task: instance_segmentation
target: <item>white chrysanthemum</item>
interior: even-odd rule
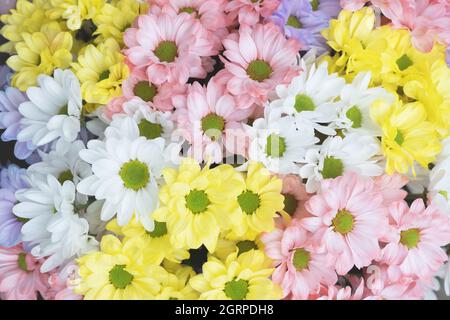
[[[428,190],[430,193],[429,195],[433,203],[437,205],[445,212],[450,212],[450,137],[443,140],[443,149],[441,153],[436,160],[434,168],[429,173],[429,183]]]
[[[70,142],[74,141],[80,131],[80,120],[82,105],[82,101],[79,81],[72,71],[56,69],[53,77],[45,75],[40,75],[37,80],[39,87],[32,87],[27,90],[27,95],[30,100],[21,104],[19,110],[24,117],[21,121],[22,128],[18,135],[18,141],[31,141],[37,146],[41,146],[60,138]]]
[[[130,221],[134,213],[147,230],[153,231],[154,225],[151,215],[158,203],[158,188],[157,181],[161,176],[165,164],[163,156],[165,141],[161,138],[151,140],[141,137],[132,140],[128,138],[131,133],[124,131],[128,128],[123,128],[123,138],[119,139],[112,137],[104,141],[96,140],[89,141],[88,149],[80,151],[80,157],[92,166],[93,174],[80,182],[77,187],[78,191],[84,194],[94,196],[98,200],[105,200],[101,213],[102,220],[107,221],[117,215],[119,225],[125,225]]]
[[[356,130],[365,134],[375,136],[381,136],[381,130],[377,124],[372,119],[370,115],[371,106],[378,100],[384,100],[393,102],[394,97],[381,87],[369,88],[371,77],[371,73],[359,73],[355,78],[352,83],[347,85],[343,88],[340,96],[341,102],[340,106],[338,109],[338,119],[329,125],[336,129],[345,129],[349,131],[354,131]]]
[[[289,85],[281,85],[277,86],[276,91],[278,98],[270,103],[270,107],[273,111],[272,113],[276,118],[281,114],[291,115],[296,117],[300,117],[304,121],[309,121],[316,130],[328,135],[332,135],[336,132],[330,127],[323,125],[334,121],[338,118],[338,112],[341,102],[338,101],[342,90],[345,85],[345,80],[341,78],[335,73],[330,75],[327,68],[328,66],[326,62],[322,63],[317,69],[315,64],[309,66],[303,59],[300,64],[304,72],[299,76],[293,79]]]
[[[270,117],[266,114],[266,118],[257,119],[248,130],[251,141],[249,148],[249,160],[261,162],[272,172],[281,174],[298,173],[299,168],[297,163],[303,159],[308,149],[320,140],[314,136],[314,127],[302,126],[299,128],[295,121],[295,117],[285,116],[269,122],[266,119]]]
[[[300,168],[300,174],[302,178],[307,179],[306,188],[308,192],[312,193],[318,191],[321,180],[337,177],[348,171],[352,171],[364,176],[380,176],[383,172],[383,168],[378,162],[380,147],[379,143],[375,137],[361,135],[357,133],[351,133],[343,138],[339,136],[331,137],[327,138],[323,145],[311,148],[307,152],[304,161],[305,164]]]
[[[63,264],[67,261],[87,252],[95,248],[97,242],[92,237],[88,235],[89,226],[87,221],[74,213],[75,187],[72,181],[66,181],[61,185],[53,175],[31,175],[30,180],[31,187],[17,192],[16,197],[19,202],[13,209],[14,214],[20,218],[29,220],[24,225],[22,229],[23,241],[28,242],[33,246],[31,253],[38,258],[48,257],[41,269],[42,272],[48,272]]]
[[[169,143],[175,125],[171,119],[171,113],[151,110],[147,104],[138,100],[133,100],[124,104],[123,107],[124,113],[114,115],[111,123],[105,132],[105,137],[119,138],[124,137],[124,132],[129,133],[128,139],[135,139],[141,136],[151,140],[158,138],[163,138]],[[127,130],[123,130],[126,126]]]

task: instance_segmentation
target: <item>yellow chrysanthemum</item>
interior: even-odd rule
[[[117,219],[112,220],[107,226],[107,229],[119,235],[124,236],[124,241],[137,238],[140,239],[141,250],[145,251],[144,253],[146,263],[158,265],[165,259],[175,262],[179,262],[189,258],[189,252],[185,249],[175,247],[176,243],[172,244],[170,240],[170,237],[167,231],[166,223],[155,221],[155,229],[151,232],[147,231],[142,225],[134,219],[128,224],[122,227],[118,226]]]
[[[121,95],[121,85],[123,80],[127,78],[129,74],[129,70],[120,51],[119,45],[114,39],[110,38],[97,46],[89,45],[82,50],[78,58],[78,62],[72,64],[74,71],[81,83],[81,87],[83,99],[88,103],[102,105],[106,104],[113,98]]]
[[[264,246],[263,242],[258,238],[255,240],[251,240],[243,239],[234,241],[223,238],[220,238],[217,244],[216,249],[213,253],[215,257],[219,258],[221,260],[225,261],[228,256],[232,253],[236,253],[240,255],[251,250],[263,250]]]
[[[414,175],[414,162],[419,163],[422,167],[427,168],[429,163],[433,162],[441,150],[441,145],[438,138],[438,135],[432,123],[425,120],[427,116],[423,104],[416,102],[408,103],[404,104],[401,100],[397,100],[393,105],[389,105],[382,101],[376,102],[371,109],[371,115],[375,121],[377,121],[382,130],[382,149],[386,159],[386,173],[391,174],[396,172],[406,174],[411,168]]]
[[[133,241],[127,241],[123,243],[118,239],[111,235],[107,235],[102,238],[101,245],[101,251],[90,253],[78,259],[79,269],[79,274],[81,278],[80,284],[75,289],[75,293],[84,295],[85,300],[132,300],[136,299],[143,300],[154,299],[160,294],[163,287],[162,283],[167,282],[170,276],[161,266],[151,265],[144,263],[144,258],[139,246]]]
[[[50,7],[49,1],[45,0],[35,0],[31,1],[27,0],[18,0],[16,4],[16,8],[11,10],[9,14],[1,15],[1,21],[4,25],[1,29],[0,34],[9,41],[0,47],[0,51],[2,52],[15,53],[15,44],[24,40],[23,37],[23,33],[30,33],[39,32],[44,25],[53,21],[46,14],[46,12]]]
[[[140,3],[135,0],[119,0],[110,4],[108,3],[104,5],[99,13],[94,20],[97,29],[94,34],[96,43],[100,43],[109,38],[114,38],[119,44],[123,45],[123,32],[130,27],[135,20],[137,16],[146,12],[148,8],[148,3]]]
[[[190,282],[191,286],[200,293],[200,299],[213,300],[258,300],[281,299],[282,295],[281,289],[269,279],[274,270],[271,266],[271,262],[260,250],[251,250],[238,256],[237,252],[230,254],[224,262],[210,255],[207,262],[203,265],[203,273],[192,278]]]
[[[43,74],[51,75],[56,68],[64,69],[69,67],[72,60],[72,55],[70,51],[73,43],[71,34],[67,32],[62,31],[57,22],[47,24],[42,27],[40,32],[26,33],[22,34],[24,41],[17,43],[16,47],[17,51],[17,55],[10,57],[7,61],[8,66],[16,72],[12,79],[12,85],[23,91],[27,90],[30,86],[35,86],[38,75]]]
[[[164,268],[170,273],[168,277],[162,283],[163,287],[160,293],[155,299],[162,300],[194,300],[198,299],[199,293],[190,286],[189,282],[192,277],[195,276],[195,273],[191,267],[185,266],[178,264],[166,261],[164,264]]]
[[[47,14],[53,19],[62,19],[66,20],[67,27],[71,30],[75,31],[80,29],[84,21],[94,20],[100,12],[102,8],[106,2],[105,0],[50,0],[52,8]]]
[[[233,225],[230,231],[227,235],[230,239],[237,240],[245,239],[250,240],[254,240],[259,233],[272,231],[275,227],[274,218],[277,217],[277,212],[284,208],[284,198],[281,193],[282,189],[282,182],[279,178],[272,176],[268,170],[261,163],[253,162],[249,164],[247,176],[240,175],[241,179],[237,180],[233,185],[238,192],[231,204],[230,215]]]
[[[160,190],[159,196],[160,200],[160,208],[153,213],[153,218],[157,221],[166,222],[168,231],[171,236],[172,243],[176,243],[183,247],[198,249],[203,243],[210,253],[215,249],[220,232],[228,229],[230,224],[229,207],[230,200],[237,195],[233,180],[235,176],[233,167],[226,165],[220,166],[222,170],[211,169],[207,166],[202,169],[194,159],[184,159],[178,170],[167,168],[162,172],[166,183]]]

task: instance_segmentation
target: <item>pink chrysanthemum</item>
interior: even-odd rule
[[[137,27],[128,29],[125,34],[125,43],[129,49],[124,50],[128,60],[133,66],[132,71],[136,68],[145,70],[149,82],[159,85],[165,82],[185,84],[189,78],[202,78],[206,77],[207,73],[202,62],[202,57],[209,57],[217,54],[217,51],[213,49],[214,44],[212,40],[208,38],[208,33],[202,26],[199,21],[186,14],[177,15],[164,13],[156,14],[148,13],[150,14],[139,16],[137,20]]]
[[[191,145],[188,153],[198,161],[209,160],[218,163],[223,160],[224,152],[223,147],[232,153],[242,154],[245,145],[240,145],[241,142],[245,142],[245,137],[235,137],[238,132],[244,133],[241,122],[247,119],[249,115],[249,110],[241,110],[236,107],[235,100],[226,90],[225,86],[221,85],[212,79],[209,82],[207,87],[203,87],[197,82],[190,86],[183,107],[183,102],[177,102],[177,109],[174,114],[174,118],[182,132],[184,137]]]
[[[299,44],[297,40],[291,39],[287,40],[281,32],[279,28],[270,22],[269,24],[258,24],[253,27],[243,26],[239,29],[239,33],[230,34],[223,42],[225,48],[223,61],[226,69],[232,76],[228,82],[228,90],[233,94],[246,101],[245,105],[250,106],[254,103],[261,105],[267,101],[268,94],[274,90],[277,85],[290,82],[292,78],[299,74],[300,70],[296,63],[299,49]]]
[[[378,258],[381,251],[379,241],[385,234],[387,230],[387,219],[382,196],[378,191],[373,181],[369,178],[360,177],[353,173],[349,173],[335,179],[323,180],[322,185],[322,192],[309,200],[306,204],[306,208],[313,215],[300,220],[306,229],[313,232],[313,236],[325,251],[336,257],[336,269],[339,275],[344,275],[354,267],[361,268],[370,264],[372,260]]]
[[[0,293],[2,294],[2,298],[8,300],[36,300],[38,297],[38,292],[43,297],[45,297],[48,287],[48,274],[43,274],[39,271],[43,261],[35,259],[30,253],[26,253],[21,245],[16,246],[11,248],[6,248],[0,247]]]
[[[381,261],[389,265],[394,269],[398,264],[399,269],[404,275],[425,278],[430,276],[438,270],[448,258],[447,254],[441,247],[449,244],[450,240],[450,220],[448,216],[442,212],[435,206],[431,205],[426,208],[422,199],[417,199],[412,204],[410,209],[405,201],[400,201],[392,204],[388,209],[390,221],[390,229],[388,234],[389,242],[382,250],[382,257]]]
[[[81,300],[83,297],[74,293],[74,287],[79,280],[78,270],[78,266],[72,263],[70,263],[60,270],[51,274],[48,280],[50,287],[46,295],[46,300]]]
[[[401,188],[407,185],[409,181],[407,177],[403,175],[397,174],[391,175],[385,174],[374,178],[374,181],[376,186],[383,197],[384,203],[385,206],[389,206],[391,203],[406,199],[408,192]]]
[[[284,230],[278,229],[270,233],[263,234],[261,239],[265,245],[265,251],[268,257],[272,259],[276,268],[272,276],[272,280],[283,288],[284,297],[288,296],[292,299],[307,299],[310,294],[318,292],[321,285],[331,285],[337,282],[337,276],[329,256],[317,251],[317,246],[312,245],[310,241],[311,235],[294,219],[289,227]]]
[[[226,10],[230,13],[230,17],[235,21],[237,17],[240,24],[254,25],[260,21],[260,18],[267,18],[271,16],[273,12],[277,9],[280,3],[280,0],[232,0],[227,3]]]
[[[373,5],[380,8],[383,14],[392,21],[393,27],[398,28],[408,28],[411,32],[413,44],[418,49],[424,52],[430,51],[433,47],[435,41],[437,40],[446,46],[450,44],[450,6],[448,0],[372,0]],[[359,10],[368,0],[341,0],[342,7],[352,10]]]
[[[282,192],[285,198],[284,205],[285,203],[284,211],[294,218],[299,218],[304,217],[307,213],[305,206],[306,201],[309,200],[310,196],[306,191],[306,187],[302,182],[299,176],[295,175],[286,175],[281,177],[283,181],[283,185]]]
[[[361,300],[363,296],[364,286],[364,281],[361,281],[354,291],[351,286],[342,287],[333,285],[327,287],[322,289],[320,296],[316,297],[317,300]]]
[[[214,39],[214,48],[218,50],[222,48],[221,40],[227,36],[229,32],[227,28],[229,24],[229,22],[225,13],[225,8],[226,0],[216,0],[212,1],[198,0],[167,0],[165,1],[160,1],[159,6],[151,6],[151,12],[156,13],[163,12],[173,14],[180,14],[185,13],[190,14],[193,18],[198,20],[201,24],[209,33],[208,38],[210,39]]]

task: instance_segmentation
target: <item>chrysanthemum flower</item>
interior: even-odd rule
[[[2,36],[10,41],[0,46],[0,51],[12,53],[16,51],[15,44],[24,40],[23,33],[30,33],[39,32],[44,25],[54,21],[47,16],[47,11],[51,6],[48,0],[33,0],[35,1],[23,0],[11,1],[7,0],[6,3],[2,0],[2,6],[12,2],[14,6],[11,11],[1,15],[1,22],[4,24],[0,31]]]
[[[220,232],[229,229],[231,220],[223,218],[229,215],[229,202],[239,192],[235,187],[234,181],[238,179],[237,173],[229,166],[224,166],[210,170],[207,165],[203,170],[195,160],[187,158],[183,160],[178,170],[170,168],[166,168],[163,173],[166,184],[159,191],[160,206],[153,214],[154,219],[160,222],[165,222],[173,243],[183,247],[198,249],[203,243],[209,252],[214,252]]]
[[[232,0],[227,3],[226,7],[226,11],[230,12],[230,15],[232,19],[238,18],[240,24],[254,25],[259,22],[261,18],[268,18],[279,5],[281,0]]]
[[[31,254],[24,251],[22,245],[18,245],[9,249],[0,247],[0,293],[3,299],[10,300],[38,300],[38,292],[41,296],[45,296],[48,289],[48,275],[40,272],[40,267],[44,260],[36,260]]]
[[[225,65],[226,70],[233,75],[228,83],[228,90],[233,94],[241,97],[238,99],[245,99],[261,105],[267,101],[267,95],[274,90],[277,85],[289,83],[299,72],[299,68],[296,64],[299,47],[298,41],[293,39],[287,40],[276,25],[270,23],[266,24],[258,24],[253,27],[242,25],[238,33],[230,34],[231,35],[222,41],[225,48],[224,55],[226,59],[222,58]]]
[[[372,106],[371,114],[374,119],[380,126],[383,132],[382,141],[382,149],[386,159],[386,171],[389,175],[395,172],[405,174],[411,169],[414,174],[414,167],[415,161],[424,168],[428,168],[428,164],[434,161],[437,155],[441,150],[441,145],[436,130],[432,124],[426,120],[426,113],[422,103],[415,102],[404,104],[400,101],[396,101],[393,105],[380,101]]]
[[[187,89],[187,85],[165,83],[160,85],[149,82],[148,78],[144,70],[134,69],[126,80],[122,83],[123,98],[130,100],[134,98],[138,98],[145,102],[150,107],[162,111],[171,111],[175,108],[172,99],[173,97],[179,95],[184,95]],[[106,108],[110,109],[110,103]]]
[[[19,106],[19,110],[23,117],[20,122],[21,128],[17,137],[18,141],[23,142],[31,141],[35,146],[42,146],[60,138],[68,142],[73,142],[77,137],[81,129],[80,120],[81,116],[82,102],[79,82],[76,76],[69,70],[56,69],[53,77],[43,75],[39,76],[37,80],[39,87],[31,87],[26,91],[30,101],[24,102]]]
[[[127,57],[134,68],[145,69],[149,81],[158,85],[165,82],[185,84],[189,78],[205,78],[207,73],[202,64],[202,57],[209,57],[218,53],[213,49],[213,44],[212,40],[208,39],[208,33],[197,20],[186,14],[177,15],[162,13],[156,15],[150,14],[140,16],[137,21],[137,27],[128,29],[125,34],[125,43],[129,49],[125,50]]]
[[[328,50],[325,43],[326,42],[320,33],[324,29],[328,27],[330,19],[336,17],[341,9],[338,0],[322,0],[318,1],[302,0],[282,0],[280,5],[270,18],[270,20],[276,23],[283,30],[287,37],[297,39],[301,44],[301,50],[305,51],[315,47],[320,53]]]
[[[281,291],[279,287],[272,282],[269,278],[273,271],[270,265],[270,261],[260,250],[252,250],[239,255],[236,252],[229,255],[224,262],[210,255],[208,261],[203,266],[203,273],[194,277],[190,281],[190,285],[200,293],[200,299],[211,300],[209,299],[228,300],[256,300],[277,299],[281,299]]]
[[[379,241],[385,234],[387,230],[387,220],[382,198],[371,179],[360,177],[352,172],[336,179],[323,180],[322,185],[322,191],[307,202],[306,207],[312,216],[301,219],[301,224],[308,230],[313,233],[313,238],[329,253],[336,257],[336,270],[338,274],[344,275],[354,266],[361,268],[370,264],[372,260],[379,257],[381,252]]]
[[[117,214],[118,223],[122,226],[128,223],[134,215],[147,230],[152,231],[154,226],[151,214],[158,204],[158,187],[156,179],[160,177],[164,164],[163,154],[164,142],[162,138],[148,140],[144,137],[130,139],[131,134],[125,131],[123,138],[110,137],[104,141],[94,140],[88,141],[88,149],[80,151],[80,158],[92,165],[92,175],[82,180],[77,187],[78,191],[83,194],[95,196],[97,200],[105,200],[101,212],[101,220],[108,221]]]
[[[50,0],[51,8],[47,14],[53,19],[62,19],[66,20],[66,24],[68,29],[73,31],[77,30],[81,28],[84,21],[93,20],[100,14],[102,7],[107,3],[103,0]]]
[[[162,280],[167,278],[167,272],[160,266],[143,264],[142,253],[136,246],[135,241],[128,241],[124,243],[112,235],[107,235],[102,238],[101,247],[101,251],[88,254],[77,260],[80,267],[79,272],[81,279],[80,285],[75,288],[75,292],[83,295],[85,300],[145,300],[154,299],[161,289],[161,284]]]
[[[189,155],[200,162],[210,160],[215,163],[220,163],[223,159],[226,151],[233,153],[239,153],[238,150],[243,150],[242,146],[237,145],[243,141],[235,138],[235,133],[243,130],[242,122],[245,122],[251,114],[249,109],[242,110],[237,108],[234,97],[226,90],[225,86],[220,84],[213,80],[210,80],[207,87],[203,87],[197,82],[190,86],[186,98],[186,105],[182,108],[177,108],[173,115],[178,125],[177,128],[181,130],[184,137],[192,145],[188,151]]]
[[[11,247],[15,246],[21,242],[22,236],[21,231],[24,221],[13,214],[13,208],[17,201],[15,196],[15,192],[21,189],[28,187],[28,183],[26,181],[26,170],[22,169],[15,165],[10,165],[0,170],[0,247]]]
[[[120,52],[120,47],[114,39],[110,38],[104,42],[96,46],[92,45],[87,46],[80,54],[78,58],[78,62],[72,64],[74,71],[81,83],[82,98],[89,103],[104,105],[108,103],[110,99],[121,95],[121,84],[129,76],[129,70],[124,61],[124,57]]]
[[[446,252],[440,248],[446,245],[450,242],[450,221],[448,215],[441,211],[436,207],[431,205],[426,208],[422,199],[417,199],[409,208],[406,202],[400,201],[392,204],[388,210],[390,222],[390,231],[388,235],[389,242],[383,249],[382,261],[388,264],[392,268],[398,266],[400,270],[404,275],[424,278],[430,276],[438,270],[448,258]]]
[[[279,178],[272,176],[262,163],[251,162],[248,167],[247,173],[246,177],[240,176],[236,178],[240,178],[233,182],[233,187],[237,190],[237,194],[234,198],[229,200],[232,206],[228,211],[232,221],[232,227],[230,231],[227,235],[228,238],[233,239],[244,237],[249,240],[254,240],[259,233],[273,231],[275,227],[274,217],[277,217],[277,212],[280,212],[284,207],[284,198],[281,193],[282,187],[282,182]]]
[[[79,280],[78,272],[79,268],[74,261],[66,265],[62,268],[55,272],[49,275],[48,283],[50,287],[45,296],[45,300],[81,300],[83,297],[79,295],[74,292],[74,288],[76,284]]]
[[[122,227],[118,226],[116,218],[107,224],[107,230],[111,231],[122,237],[123,236],[125,241],[138,238],[140,240],[135,242],[145,254],[145,262],[154,265],[160,265],[164,259],[178,263],[189,258],[189,252],[185,249],[177,247],[177,244],[170,241],[170,236],[168,233],[166,222],[161,222],[155,221],[155,227],[153,231],[147,231],[136,219],[132,219],[128,224]]]
[[[301,178],[296,175],[286,175],[281,177],[283,182],[282,191],[284,198],[284,211],[288,214],[293,217],[299,218],[306,214],[305,203],[310,197],[306,191],[305,185],[302,182]]]
[[[332,259],[327,254],[321,253],[317,250],[317,245],[310,241],[311,235],[299,224],[297,220],[292,220],[291,224],[284,230],[277,229],[270,233],[263,234],[261,239],[264,242],[266,255],[273,260],[273,264],[276,268],[272,276],[272,280],[282,288],[284,297],[291,295],[291,299],[307,299],[310,294],[318,293],[321,285],[332,285],[336,283],[337,278]]]
[[[167,277],[163,280],[161,292],[157,295],[156,300],[197,300],[199,296],[198,292],[193,289],[189,283],[189,281],[195,274],[192,268],[178,264],[171,263],[176,267],[172,268],[168,268],[168,262],[165,262],[163,266],[166,270],[170,272]]]
[[[71,52],[73,41],[71,34],[63,31],[58,23],[54,22],[43,26],[38,32],[30,33],[22,33],[23,41],[16,44],[17,54],[11,57],[7,60],[7,64],[16,72],[12,79],[12,85],[16,87],[22,91],[26,91],[31,86],[35,86],[37,81],[37,77],[42,74],[51,75],[56,68],[66,69],[72,61],[72,56]]]

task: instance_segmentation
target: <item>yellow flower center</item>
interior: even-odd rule
[[[126,266],[124,265],[116,265],[110,270],[109,275],[109,279],[111,284],[117,289],[124,289],[129,285],[131,284],[134,278],[134,276],[125,270],[124,270]]]
[[[165,62],[169,63],[174,62],[176,57],[177,57],[178,51],[177,47],[175,42],[171,41],[162,41],[154,51],[154,54],[158,57],[161,62]]]
[[[420,233],[419,229],[415,228],[413,228],[401,232],[400,237],[400,243],[404,245],[409,249],[416,248],[420,240]]]
[[[211,203],[205,191],[201,190],[198,190],[194,189],[185,197],[186,205],[187,208],[194,214],[199,214],[205,212],[210,204]]]
[[[309,266],[310,258],[311,257],[310,252],[302,248],[297,248],[299,249],[295,249],[294,256],[293,254],[292,262],[295,267],[297,271],[301,271],[305,269]]]
[[[344,235],[352,231],[353,230],[354,222],[354,218],[352,214],[346,210],[342,210],[337,213],[335,217],[332,221],[332,225],[333,225],[335,231]]]
[[[242,193],[242,194],[238,196],[238,203],[243,212],[244,212],[249,215],[250,215],[256,212],[256,211],[260,206],[260,199],[259,195],[249,190],[247,190]]]
[[[161,124],[153,123],[145,119],[142,119],[139,124],[138,126],[140,133],[141,136],[145,137],[150,140],[155,139],[161,137],[162,133],[162,128]]]
[[[272,73],[272,69],[269,63],[263,60],[254,60],[254,61],[250,63],[246,71],[248,75],[251,79],[256,81],[261,82],[269,78],[271,78],[270,77]]]
[[[150,175],[148,166],[144,163],[137,160],[133,160],[123,164],[120,170],[119,175],[123,182],[125,187],[132,190],[137,191],[146,187],[150,179]]]
[[[143,101],[148,102],[153,102],[153,100],[157,93],[157,87],[147,81],[142,81],[138,83],[137,83],[133,90],[135,95],[141,98]]]
[[[229,298],[233,300],[244,300],[246,297],[249,291],[248,287],[249,285],[247,281],[241,279],[239,280],[234,279],[234,280],[227,282],[224,289],[225,295]]]

